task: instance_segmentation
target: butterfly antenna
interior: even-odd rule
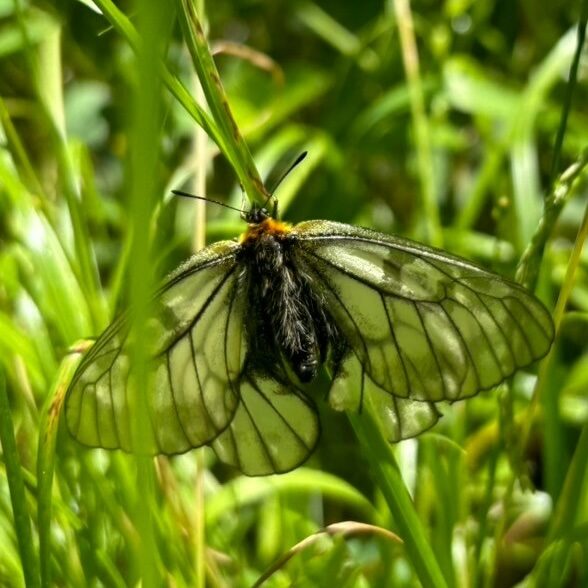
[[[274,186],[271,195],[273,195],[286,177],[305,159],[308,153],[306,150],[299,155],[296,159],[289,167],[280,177]]]
[[[245,212],[244,210],[210,198],[199,196],[180,190],[173,189],[171,191],[174,195],[189,198],[200,200],[217,204],[223,207],[240,212],[242,216]],[[273,196],[274,193],[282,182],[294,168],[304,160],[308,152],[304,150],[282,175],[277,182],[262,207],[265,208]]]
[[[205,197],[195,195],[179,190],[170,190],[174,195],[189,198],[200,200],[208,202],[214,203],[223,207],[243,213],[243,210],[241,209],[216,200]]]
[[[263,208],[265,208],[267,204],[273,196],[278,188],[284,180],[290,173],[295,168],[305,159],[308,153],[306,150],[299,155],[296,159],[289,167],[280,177],[274,186],[270,194],[264,203]]]

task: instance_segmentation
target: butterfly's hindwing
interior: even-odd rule
[[[403,398],[393,394],[379,386],[371,379],[355,354],[350,352],[336,370],[329,394],[329,403],[334,410],[345,411],[351,411],[361,413],[369,407],[382,429],[382,434],[391,442],[396,442],[413,437],[429,429],[437,422],[441,415],[433,403]]]
[[[248,370],[241,383],[240,390],[240,403],[230,425],[211,445],[221,460],[236,467],[243,473],[253,476],[288,472],[304,462],[313,451],[320,435],[320,424],[315,406],[311,399],[295,385],[284,377],[256,370]]]

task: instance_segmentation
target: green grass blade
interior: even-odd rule
[[[424,216],[424,223],[428,240],[434,246],[441,247],[443,242],[437,198],[435,174],[435,168],[432,156],[432,148],[428,118],[426,113],[423,88],[419,65],[419,60],[409,0],[394,0],[394,6],[397,23],[399,30],[404,64],[410,96],[412,119],[417,155],[422,204]]]
[[[383,437],[375,419],[369,414],[368,410],[364,410],[362,414],[348,413],[349,419],[356,434],[371,465],[372,474],[382,493],[398,527],[398,533],[404,542],[407,553],[417,575],[424,586],[433,586],[439,588],[447,587],[447,582],[443,575],[428,538],[423,525],[416,511],[412,500],[406,487],[390,446]]]
[[[24,483],[21,468],[20,460],[17,450],[12,416],[7,393],[4,371],[0,367],[0,439],[10,493],[15,533],[17,537],[23,573],[27,587],[34,588],[40,586],[38,561],[34,549],[31,530],[31,522],[27,508]]]
[[[151,256],[150,227],[153,212],[160,193],[157,175],[162,127],[162,84],[158,74],[161,60],[171,29],[171,12],[166,3],[138,3],[139,11],[138,29],[141,34],[141,43],[136,55],[138,82],[133,98],[134,116],[132,120],[130,160],[132,235],[130,258],[132,262],[129,279],[130,303],[133,309],[133,321],[131,327],[133,344],[129,351],[129,360],[133,367],[129,393],[129,411],[132,415],[131,430],[137,470],[137,488],[133,516],[140,540],[138,564],[144,588],[156,588],[162,584],[159,547],[156,540],[156,508],[153,460],[145,449],[152,446],[149,423],[150,416],[146,393],[151,385],[147,344],[149,336],[148,324],[154,280],[153,261]]]
[[[197,104],[188,90],[177,77],[173,75],[165,65],[161,62],[158,73],[168,89],[198,125],[202,127],[222,150],[222,142],[220,133],[215,123],[207,112]],[[114,28],[128,41],[135,52],[139,49],[139,34],[130,21],[111,0],[96,0],[96,3]]]
[[[179,0],[179,14],[184,36],[206,99],[222,137],[222,142],[219,146],[227,156],[239,178],[245,192],[250,202],[262,205],[266,202],[269,196],[260,177],[250,152],[233,117],[215,64],[202,27],[200,23],[193,4],[190,0]]]
[[[37,456],[37,474],[38,488],[37,492],[38,508],[39,557],[40,561],[41,583],[42,588],[51,586],[51,524],[53,477],[55,465],[55,448],[60,416],[68,385],[81,358],[81,347],[78,353],[66,356],[61,365],[53,386],[47,397],[42,413],[39,428],[39,440]]]
[[[588,427],[584,425],[582,432],[564,482],[561,497],[557,504],[551,527],[550,537],[556,537],[570,529],[580,503],[579,494],[583,486],[585,473],[588,469]],[[557,329],[561,324],[563,314],[573,287],[580,262],[581,254],[588,236],[588,205],[569,261],[566,275],[554,313],[554,321]],[[545,386],[550,364],[553,359],[554,355],[552,351],[541,365],[534,394],[534,400],[539,401]],[[528,438],[528,433],[524,438]]]
[[[576,87],[579,67],[583,49],[588,21],[588,0],[583,0],[581,4],[579,21],[578,21],[576,50],[571,65],[568,84],[566,86],[562,115],[555,142],[550,178],[552,184],[559,171],[563,143],[572,102],[572,98]]]

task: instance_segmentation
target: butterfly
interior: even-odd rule
[[[320,435],[320,423],[312,390],[319,373],[325,368],[331,381],[327,399],[333,409],[360,411],[369,402],[390,442],[412,437],[432,427],[441,416],[435,403],[460,400],[492,387],[547,354],[554,336],[553,320],[544,305],[524,287],[441,250],[364,228],[323,220],[306,221],[292,226],[260,206],[246,213],[247,228],[238,240],[217,242],[198,252],[171,274],[155,295],[148,327],[151,379],[147,399],[152,447],[140,449],[159,454],[175,454],[210,444],[220,459],[250,476],[287,472],[299,466],[313,453]],[[67,391],[65,410],[67,426],[73,437],[86,446],[133,451],[127,388],[132,371],[129,359],[131,318],[125,313],[111,324],[80,362]]]

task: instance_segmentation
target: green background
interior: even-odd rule
[[[556,307],[557,340],[539,375],[519,374],[510,385],[447,408],[443,420],[428,434],[393,448],[398,468],[373,468],[374,461],[386,462],[388,448],[359,442],[348,419],[322,406],[323,435],[318,451],[302,469],[279,477],[248,479],[217,462],[208,448],[157,461],[80,448],[58,426],[58,403],[73,369],[72,344],[99,334],[129,301],[141,310],[155,282],[189,255],[198,239],[235,238],[244,228],[238,213],[208,204],[204,223],[195,203],[170,197],[170,189],[184,187],[210,197],[243,206],[239,167],[248,157],[221,128],[225,157],[210,139],[197,138],[198,125],[159,77],[161,60],[195,97],[196,73],[178,21],[186,22],[182,2],[121,2],[119,14],[109,2],[96,2],[108,16],[72,0],[49,3],[0,0],[0,536],[0,585],[121,586],[249,586],[300,540],[313,539],[269,578],[266,586],[438,586],[584,585],[588,583],[585,473],[588,454],[588,350],[588,256],[582,249],[587,198],[584,150],[588,143],[586,60],[580,58],[575,89],[568,78],[577,47],[577,22],[586,14],[586,2],[480,1],[349,2],[215,1],[199,7],[232,112],[262,176],[270,187],[301,150],[310,154],[277,190],[281,217],[291,222],[320,218],[357,224],[439,245],[511,278],[527,246],[527,279],[550,309]],[[342,526],[328,534],[312,535],[328,525],[348,521],[367,522],[371,527]],[[407,488],[415,500],[401,509]],[[540,224],[545,198],[551,211]],[[138,57],[136,31],[145,42]],[[397,532],[404,545],[384,531]]]

